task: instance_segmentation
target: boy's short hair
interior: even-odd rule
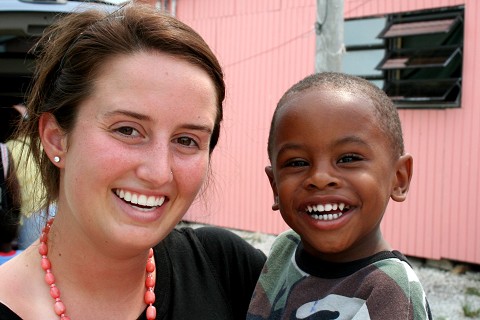
[[[284,94],[279,101],[275,110],[271,123],[268,141],[268,155],[271,161],[273,146],[273,135],[275,128],[277,115],[279,110],[290,97],[295,94],[316,88],[327,88],[336,89],[362,95],[371,101],[374,107],[380,127],[388,137],[391,143],[393,155],[391,156],[398,157],[404,153],[404,145],[401,124],[397,109],[389,97],[379,88],[365,79],[355,76],[334,72],[323,72],[313,74],[305,78],[294,85],[288,90]]]

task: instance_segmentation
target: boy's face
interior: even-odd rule
[[[397,201],[404,201],[411,176],[411,167],[412,161],[409,155],[394,159],[390,142],[378,125],[371,101],[362,96],[339,90],[315,88],[292,96],[287,100],[277,114],[275,134],[273,138],[272,166],[266,168],[274,193],[279,198],[278,207],[274,205],[274,209],[280,209],[283,218],[289,226],[301,235],[305,247],[310,253],[331,261],[350,261],[369,256],[379,251],[389,249],[388,244],[382,238],[379,227],[383,215],[390,197]]]

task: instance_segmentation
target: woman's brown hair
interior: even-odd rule
[[[39,168],[42,181],[46,190],[46,199],[44,199],[42,208],[46,208],[58,198],[59,190],[59,170],[50,161],[42,149],[38,127],[39,117],[44,113],[50,113],[54,115],[59,125],[68,134],[75,124],[79,104],[92,93],[95,78],[104,62],[113,56],[128,55],[143,51],[162,52],[190,62],[206,71],[215,85],[217,98],[217,112],[215,124],[210,143],[210,154],[218,142],[223,111],[222,106],[225,95],[225,86],[221,67],[215,56],[200,35],[191,28],[170,15],[160,12],[152,7],[138,4],[124,6],[113,12],[89,11],[73,13],[59,20],[46,31],[33,50],[37,60],[31,89],[27,98],[28,121],[23,122],[22,135],[30,139],[30,151]]]

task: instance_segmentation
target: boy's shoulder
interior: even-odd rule
[[[330,265],[339,270],[344,276],[333,276],[333,272],[323,269],[327,274],[312,274],[297,265],[295,259],[295,251],[285,249],[291,254],[286,254],[275,264],[267,263],[267,268],[262,275],[251,305],[251,314],[293,314],[300,315],[305,318],[314,314],[322,314],[333,311],[337,314],[350,319],[356,316],[363,319],[432,319],[423,289],[415,273],[403,255],[396,251],[385,251],[368,258],[364,261],[358,261],[353,263]],[[275,253],[282,252],[280,245],[285,244],[289,246],[300,240],[296,234],[288,232],[279,237]],[[306,310],[310,310],[307,315],[302,313]],[[284,262],[282,269],[280,260]],[[290,256],[289,260],[285,259]]]
[[[380,272],[373,272],[368,276],[364,277],[366,282],[373,281],[377,287],[382,285],[385,282],[375,278],[379,278],[379,273],[384,275],[402,289],[406,295],[410,294],[413,292],[423,292],[423,288],[417,275],[405,256],[403,256],[399,251],[391,251],[394,256],[384,259],[380,259],[371,264]]]
[[[272,245],[271,251],[280,249],[281,248],[286,246],[291,247],[296,247],[300,243],[301,239],[299,235],[293,230],[289,229],[279,234],[275,239]]]

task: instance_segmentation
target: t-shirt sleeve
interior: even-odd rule
[[[257,281],[266,259],[265,254],[260,250],[255,248],[236,234],[224,229],[213,227],[203,227],[194,230],[198,238],[204,247],[212,263],[216,273],[228,299],[232,302],[232,308],[235,315],[240,319],[245,319],[249,303]]]

